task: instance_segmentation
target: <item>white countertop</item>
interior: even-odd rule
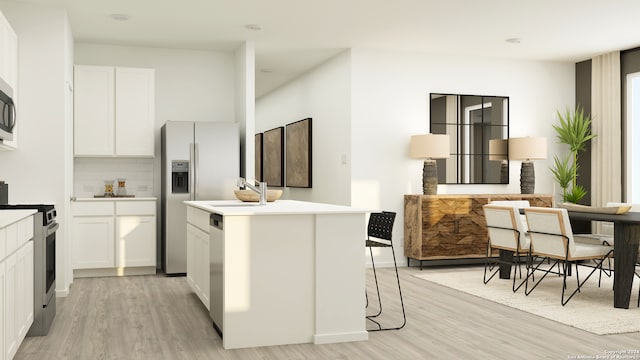
[[[0,228],[3,228],[9,225],[25,218],[36,213],[38,211],[33,209],[27,210],[0,210]]]
[[[256,202],[243,202],[239,200],[213,200],[209,201],[184,201],[186,205],[201,209],[211,213],[215,213],[226,216],[255,215],[273,215],[296,214],[327,214],[366,213],[372,210],[360,209],[346,206],[309,202],[290,200],[277,200],[273,202],[269,202],[265,205],[260,205]]]
[[[155,201],[158,199],[155,197],[110,197],[96,198],[90,197],[92,198],[75,198],[74,202],[75,201],[79,202],[92,201]]]

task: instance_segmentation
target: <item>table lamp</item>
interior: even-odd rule
[[[535,189],[535,178],[534,167],[532,160],[547,159],[547,140],[543,137],[521,137],[519,138],[510,138],[508,141],[508,156],[510,160],[522,160],[521,174],[520,179],[521,194],[533,194]]]
[[[501,161],[500,180],[500,184],[506,184],[509,182],[508,165],[508,139],[489,139],[489,161]]]
[[[411,136],[410,149],[410,156],[413,158],[419,158],[424,159],[423,176],[423,193],[426,195],[436,195],[438,180],[436,159],[448,158],[450,153],[449,150],[449,136],[442,134],[426,134],[424,135],[415,135]]]

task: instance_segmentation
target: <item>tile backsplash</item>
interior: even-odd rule
[[[154,159],[138,158],[74,158],[74,195],[77,197],[92,197],[95,195],[100,195],[104,193],[104,180],[114,180],[114,192],[117,187],[117,178],[126,178],[126,187],[127,193],[139,197],[153,196],[154,192]]]

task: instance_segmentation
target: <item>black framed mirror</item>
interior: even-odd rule
[[[501,176],[501,168],[506,162],[506,170],[508,175],[508,154],[490,153],[489,145],[490,140],[509,139],[509,98],[501,96],[469,95],[430,93],[430,128],[432,134],[448,134],[450,139],[450,157],[446,159],[437,159],[438,184],[508,184],[508,176]]]

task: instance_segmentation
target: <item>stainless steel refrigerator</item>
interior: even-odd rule
[[[161,200],[162,228],[161,232],[162,250],[161,256],[163,269],[167,275],[182,275],[186,273],[186,254],[187,250],[186,235],[186,207],[183,202],[190,200],[234,199],[233,191],[240,173],[240,159],[239,128],[237,123],[221,122],[202,122],[168,121],[161,127],[162,157],[162,189]]]

